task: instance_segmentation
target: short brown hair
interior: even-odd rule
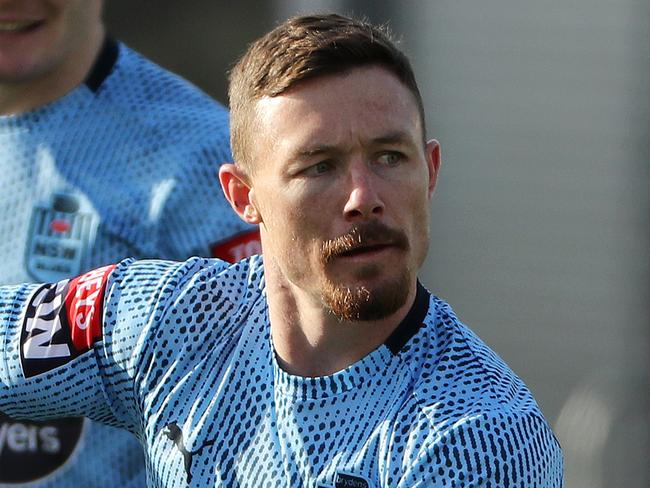
[[[255,104],[260,98],[278,96],[303,81],[321,76],[341,73],[351,69],[369,65],[379,65],[393,73],[414,95],[420,113],[424,140],[425,126],[423,103],[409,60],[394,44],[386,28],[373,25],[365,21],[351,19],[337,14],[324,14],[292,17],[250,45],[248,49],[230,73],[229,97],[231,114],[231,144],[235,162],[245,170],[251,172],[250,150],[255,116]]]

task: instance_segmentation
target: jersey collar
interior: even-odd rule
[[[104,81],[109,76],[113,69],[117,60],[119,52],[119,47],[116,41],[107,35],[104,41],[101,50],[88,74],[83,82],[92,92],[96,93],[99,89]]]
[[[423,326],[423,322],[428,310],[429,302],[429,293],[418,280],[417,285],[416,296],[413,304],[406,316],[384,343],[389,349],[393,355],[397,355],[408,342],[418,331]]]

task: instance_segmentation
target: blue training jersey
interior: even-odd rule
[[[562,451],[527,387],[496,354],[458,320],[449,306],[420,286],[409,314],[380,347],[347,368],[329,376],[310,378],[290,375],[279,367],[273,350],[261,257],[257,256],[230,266],[221,261],[195,258],[182,263],[156,261],[126,262],[93,271],[73,280],[43,286],[29,285],[0,288],[0,408],[15,415],[44,416],[84,415],[133,432],[145,446],[150,487],[299,487],[322,488],[357,487],[562,487]],[[92,459],[97,450],[90,447],[83,455]]]
[[[234,236],[245,248],[243,254],[251,254],[250,243],[243,237],[252,230],[234,214],[222,194],[217,178],[218,164],[231,160],[227,111],[191,84],[151,63],[122,44],[108,40],[84,83],[59,99],[34,111],[14,116],[0,116],[0,283],[42,282],[57,281],[129,256],[184,259],[195,254],[209,256],[213,247],[224,251],[223,257],[240,257],[243,253],[229,245]],[[31,488],[92,486],[97,487],[144,487],[144,460],[141,447],[132,435],[79,418],[43,423],[15,421],[0,412],[0,486],[28,483]]]

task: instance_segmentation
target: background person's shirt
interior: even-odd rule
[[[123,45],[108,40],[84,83],[54,102],[28,113],[0,118],[0,283],[56,281],[129,256],[183,259],[193,255],[210,256],[214,249],[227,259],[235,259],[256,251],[256,234],[234,214],[222,194],[217,177],[219,163],[230,161],[228,111],[192,85],[150,62]],[[145,486],[142,448],[133,435],[79,418],[38,423],[13,420],[0,412],[0,485],[29,483],[30,488],[91,486],[96,488]]]

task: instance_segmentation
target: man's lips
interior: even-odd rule
[[[346,233],[323,243],[321,251],[323,262],[327,264],[335,258],[356,258],[371,257],[387,250],[398,249],[406,250],[409,246],[408,240],[405,234],[400,230],[393,229],[378,222],[375,221],[355,226]]]
[[[341,258],[354,257],[366,255],[376,254],[385,250],[390,249],[396,247],[391,244],[388,243],[384,244],[375,244],[358,246],[346,251],[340,253],[335,257]]]

